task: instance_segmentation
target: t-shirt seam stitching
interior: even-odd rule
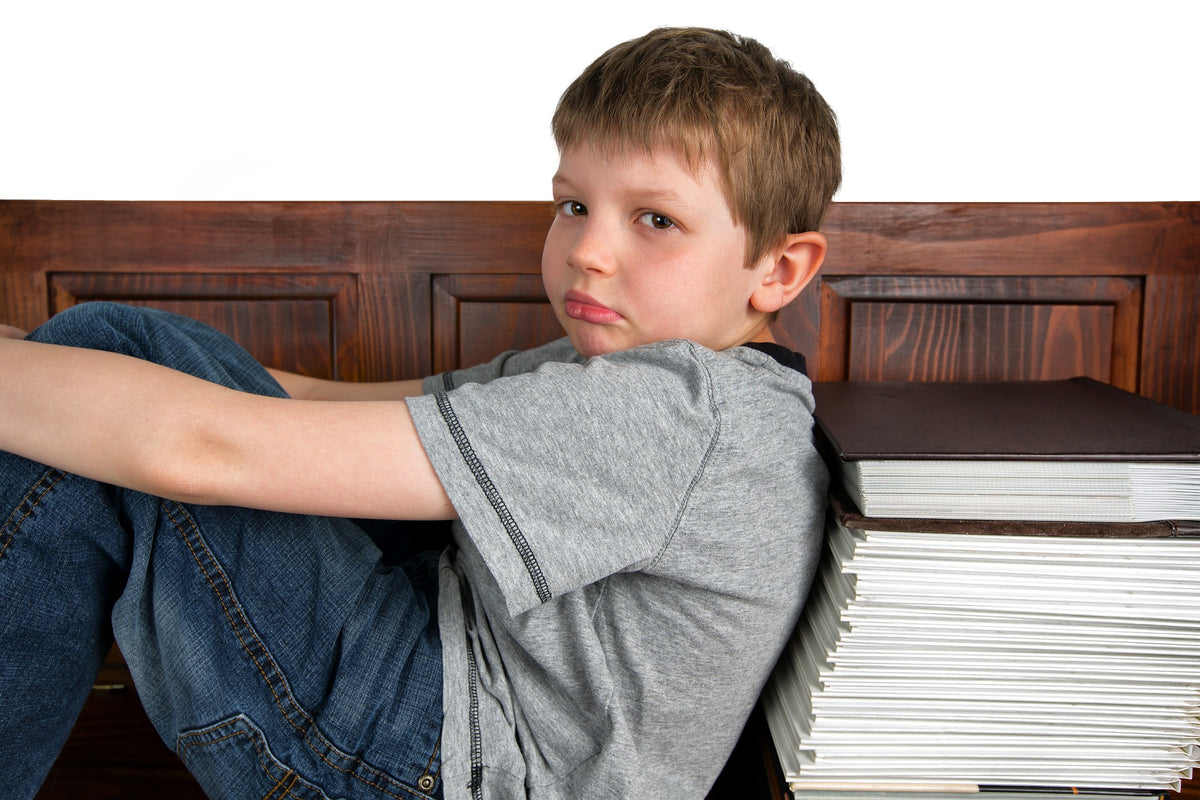
[[[714,382],[707,365],[697,356],[695,346],[688,342],[689,352],[704,376],[704,380],[714,424],[714,429],[704,455],[685,492],[679,509],[671,527],[661,547],[644,570],[648,572],[654,569],[669,549],[689,507],[694,490],[702,478],[713,456],[722,431],[721,417],[715,394]]]
[[[446,392],[436,392],[435,399],[439,412],[465,464],[491,506],[525,567],[539,602],[548,602],[553,596],[536,556],[500,493],[476,454],[466,433],[459,422]]]

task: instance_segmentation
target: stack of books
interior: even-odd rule
[[[1091,794],[1142,797],[1179,789],[1200,757],[1200,418],[1088,379],[1046,382],[953,384],[828,383],[816,385],[819,432],[834,475],[825,555],[800,624],[764,694],[764,710],[786,780],[798,800],[953,797],[965,792],[1003,792],[1005,797]]]

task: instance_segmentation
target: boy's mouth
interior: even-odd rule
[[[601,304],[586,294],[570,290],[565,296],[564,311],[569,318],[595,324],[607,324],[616,322],[622,319],[622,315],[615,311]]]

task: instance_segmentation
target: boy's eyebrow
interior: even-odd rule
[[[631,192],[631,194],[648,203],[663,202],[690,207],[690,203],[687,202],[682,195],[674,191],[665,189],[648,189],[644,190]]]
[[[648,188],[646,189],[633,189],[626,192],[628,196],[637,198],[638,202],[650,204],[660,202],[666,202],[676,205],[690,207],[691,204],[686,201],[682,195],[671,189]],[[570,179],[557,172],[553,177],[551,182],[553,191],[557,192],[566,189],[575,189],[574,185]]]

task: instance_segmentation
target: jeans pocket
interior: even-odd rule
[[[337,800],[302,778],[273,754],[261,730],[245,716],[239,715],[213,725],[184,732],[177,738],[176,751],[211,800],[278,800],[302,798],[306,800]]]
[[[273,751],[262,729],[243,713],[208,726],[183,731],[176,739],[176,752],[210,798],[216,800],[429,800],[442,797],[434,757],[424,772],[412,784],[393,777],[359,759],[334,752],[323,739],[318,747],[315,740],[306,738],[302,754],[292,753],[299,761],[289,765],[289,757]]]

